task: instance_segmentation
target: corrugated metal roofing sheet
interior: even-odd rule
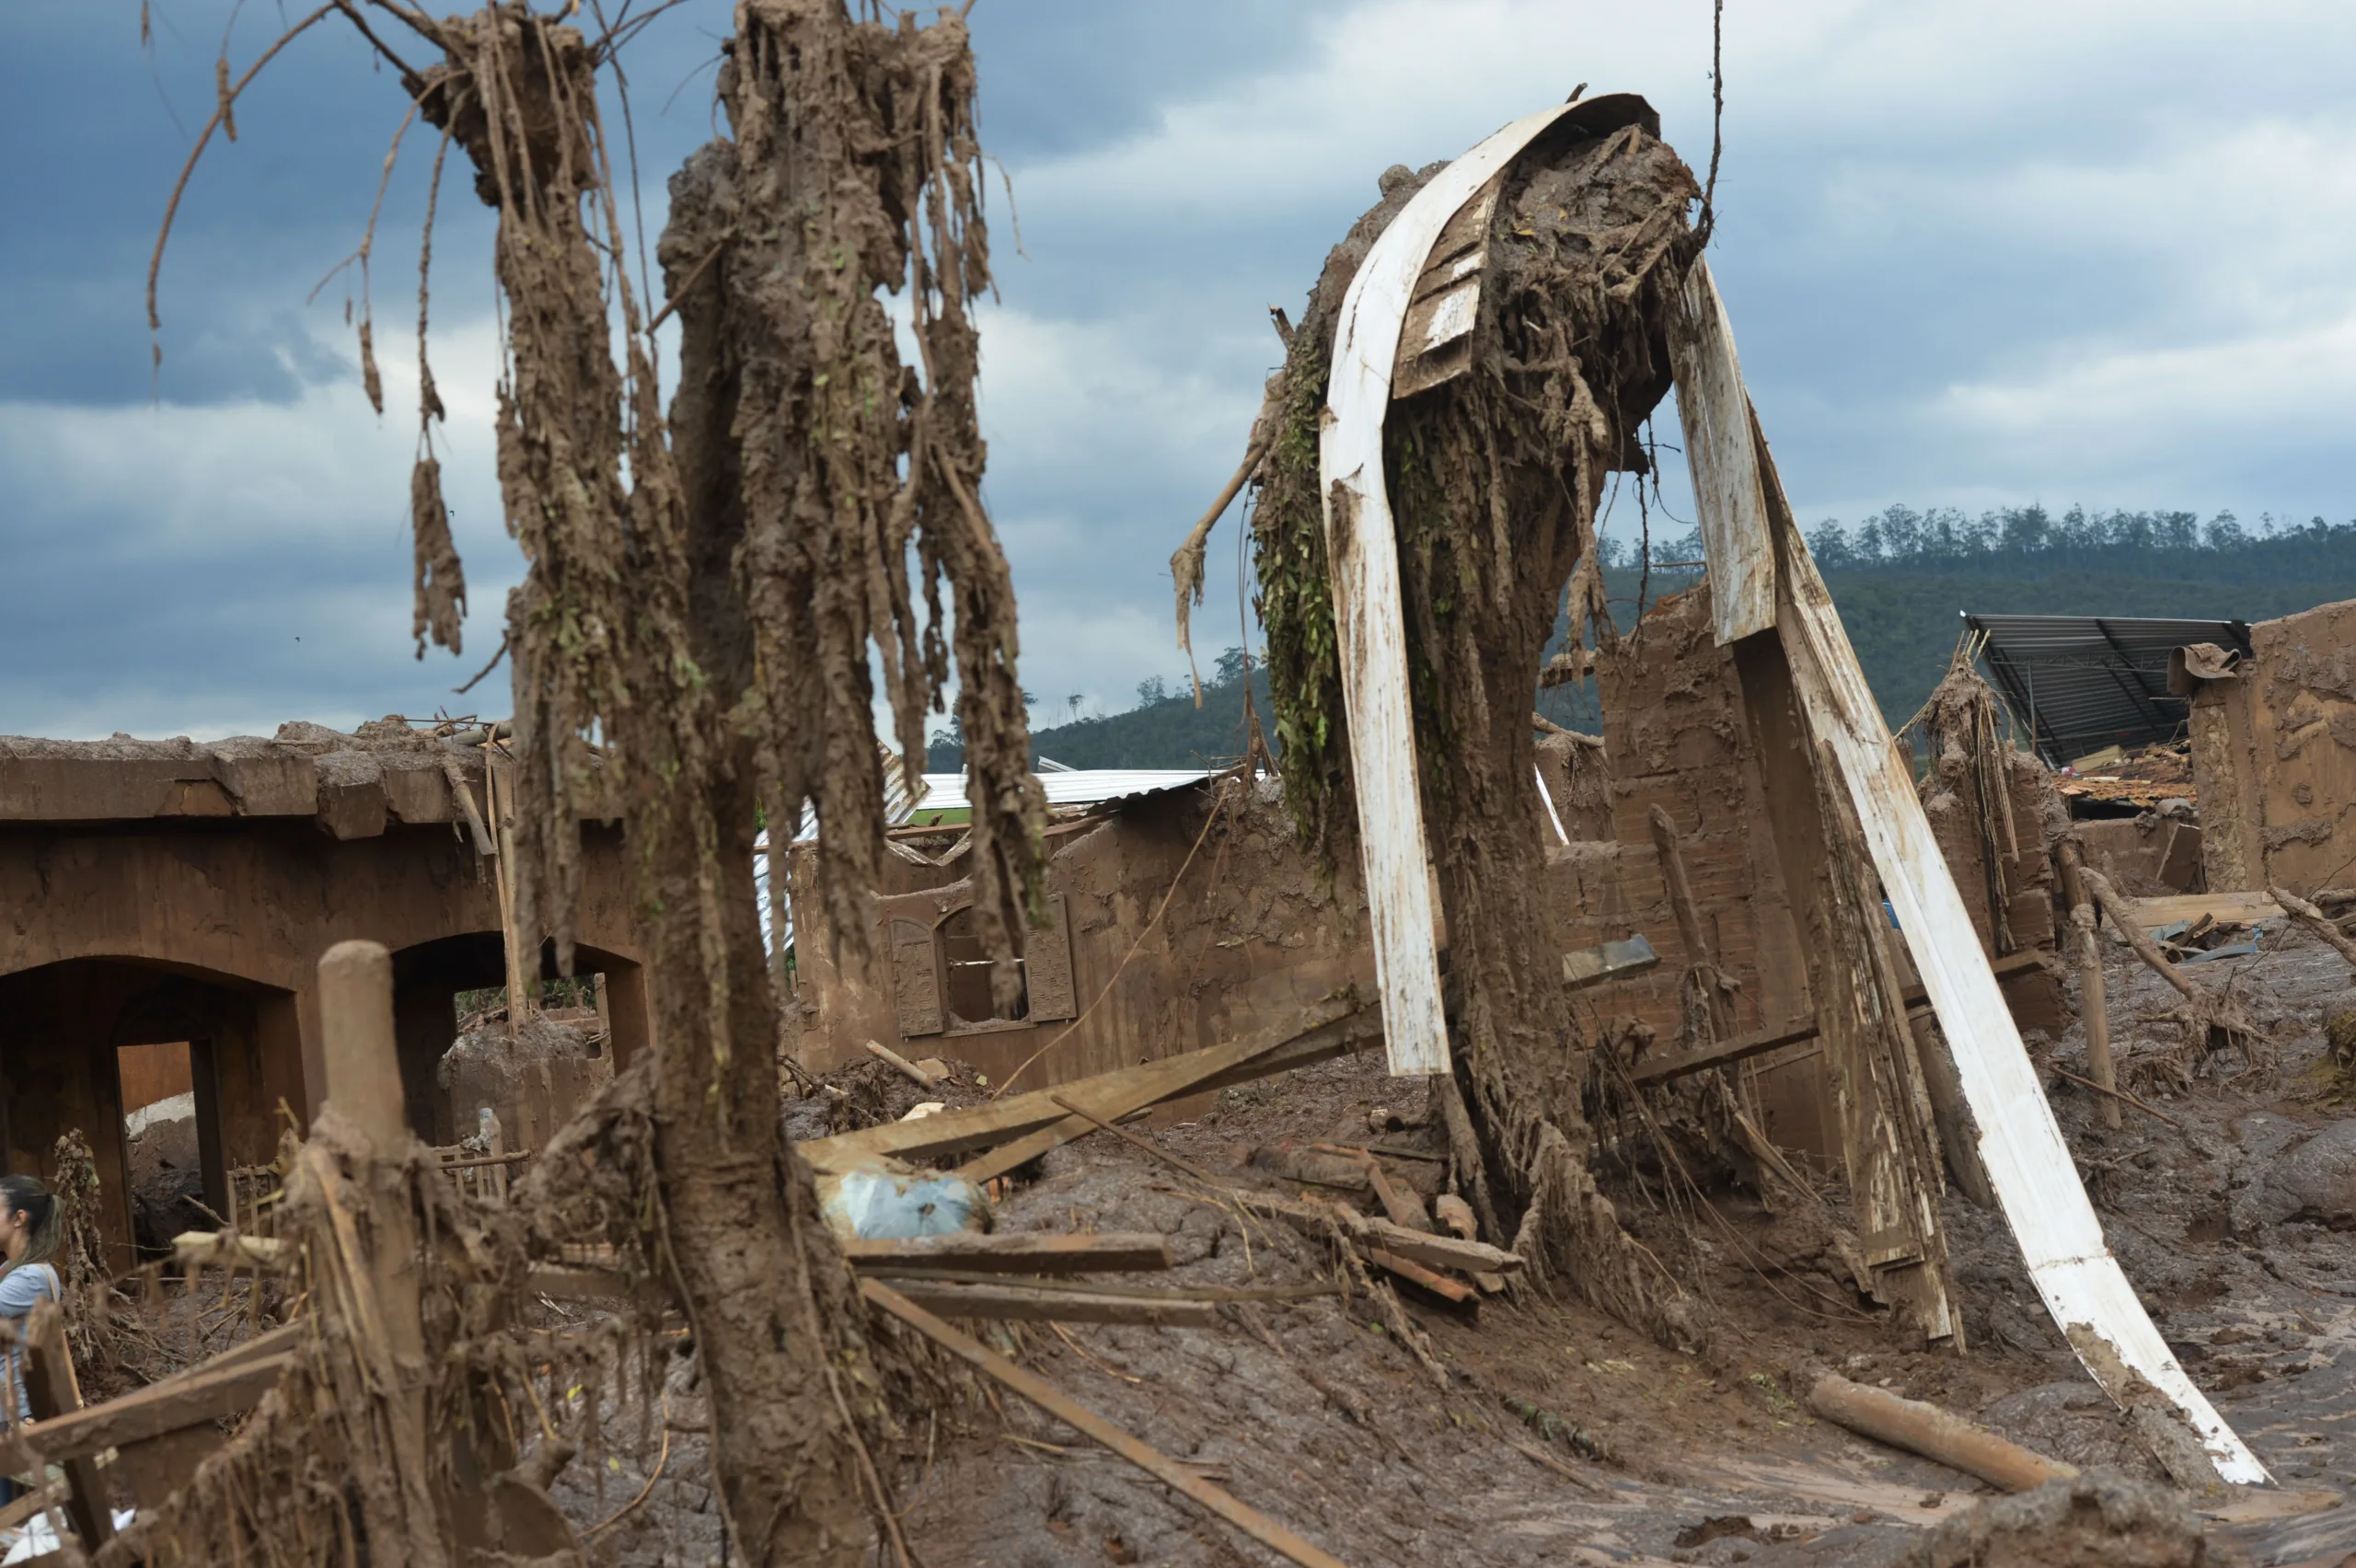
[[[1092,805],[1129,796],[1197,782],[1210,776],[1204,769],[1061,769],[1038,772],[1049,806]],[[968,808],[964,773],[924,774],[925,790],[917,815]]]
[[[2246,622],[2219,619],[1966,614],[1967,625],[1987,637],[1982,657],[1989,677],[2004,693],[2017,721],[2032,728],[2038,754],[2056,767],[2113,744],[2131,747],[2171,740],[2183,733],[2188,705],[2167,692],[2168,653],[2175,648],[2205,641],[2248,654],[2251,650]]]

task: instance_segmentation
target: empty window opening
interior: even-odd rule
[[[953,1027],[1026,1020],[1030,1012],[1027,985],[1010,1013],[998,1013],[992,992],[992,965],[979,933],[971,905],[953,913],[940,925],[939,935],[945,966],[948,1005]],[[1017,959],[1018,971],[1027,976],[1021,959]]]

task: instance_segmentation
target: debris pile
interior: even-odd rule
[[[337,844],[440,819],[493,878],[509,1013],[464,1033],[416,974],[456,949],[341,941],[271,1016],[282,1045],[318,1014],[267,1193],[148,1239],[171,1255],[112,1282],[93,1241],[101,1164],[80,1146],[54,1157],[77,1226],[65,1270],[83,1320],[194,1347],[173,1361],[121,1355],[47,1306],[13,1334],[36,1422],[0,1433],[1,1468],[40,1487],[1,1513],[113,1563],[793,1562],[1520,1562],[1575,1554],[1734,1562],[2212,1562],[2229,1548],[2342,1550],[2333,1495],[2253,1506],[2268,1481],[2356,1483],[2320,1433],[2343,1417],[2356,1150],[2313,1107],[2356,1075],[2356,948],[2322,906],[2347,787],[2350,605],[2256,629],[2250,662],[2185,651],[2190,742],[2060,780],[2016,749],[1966,646],[1922,716],[1930,767],[1908,774],[1788,507],[1703,251],[1707,201],[1641,98],[1573,95],[1442,166],[1387,171],[1293,323],[1242,464],[1283,758],[1050,821],[1027,759],[1010,579],[982,505],[971,300],[989,283],[964,22],[855,23],[834,0],[744,0],[718,82],[732,128],[679,172],[660,254],[682,360],[667,418],[628,266],[597,89],[616,43],[514,3],[445,20],[387,7],[434,55],[401,80],[499,213],[501,484],[530,569],[509,607],[518,717],[509,773],[495,726],[394,724],[131,756],[150,815],[313,814]],[[1646,421],[1674,386],[1708,562],[1705,582],[1621,628],[1603,594],[1595,524],[1607,484],[1659,460]],[[621,823],[653,1037],[624,1062],[618,1021],[530,1005],[542,951],[560,973],[588,951],[585,820]],[[873,643],[907,756],[954,674],[972,822],[886,834],[868,660]],[[420,629],[454,642],[459,582],[429,438],[416,477]],[[1574,658],[1544,678],[1598,680],[1604,735],[1552,730],[1529,701],[1566,599]],[[791,962],[762,952],[751,873],[763,816],[795,917]],[[141,1036],[209,1041],[229,1029],[160,992]],[[68,758],[9,743],[32,821]],[[920,368],[905,367],[882,290],[907,287]],[[2069,802],[2150,804],[2101,836]],[[1181,608],[1222,502],[1179,555]],[[75,1389],[75,1356],[144,1386]]]

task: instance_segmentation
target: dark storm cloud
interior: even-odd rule
[[[2281,0],[2235,15],[2168,0],[2134,9],[2004,0],[1968,8],[1796,0],[1729,10],[1727,142],[1715,266],[1786,479],[1809,518],[1905,502],[2170,505],[2348,516],[2348,416],[2356,409],[2356,112],[2339,75],[2356,18],[2322,0]],[[141,289],[165,195],[211,102],[224,0],[163,0],[153,52],[139,49],[136,6],[17,0],[0,57],[0,538],[13,604],[0,622],[0,731],[174,732],[430,710],[476,660],[409,659],[404,511],[417,228],[434,136],[414,130],[387,198],[373,280],[389,414],[379,421],[358,398],[342,278],[304,298],[358,242],[402,95],[348,28],[326,24],[290,48],[239,107],[240,142],[211,149],[184,202],[164,281],[163,373],[152,373]],[[1104,4],[1100,0],[981,0],[974,14],[986,144],[1012,177],[1022,242],[995,178],[988,197],[1002,302],[983,317],[987,489],[1022,594],[1024,683],[1057,705],[1076,691],[1117,707],[1138,678],[1178,672],[1163,561],[1232,466],[1277,347],[1265,307],[1299,302],[1386,165],[1444,158],[1579,81],[1646,91],[1697,167],[1709,150],[1707,1],[1643,8],[1514,0]],[[516,564],[489,478],[489,394],[497,372],[484,212],[456,170],[444,190],[434,272],[437,377],[454,405],[445,459],[473,594],[469,652],[488,651]],[[650,245],[669,169],[713,131],[710,70],[731,8],[701,0],[663,17],[625,62]],[[1198,631],[1207,652],[1237,640],[1234,537],[1219,534]],[[278,6],[248,0],[231,52],[242,64],[283,25]]]

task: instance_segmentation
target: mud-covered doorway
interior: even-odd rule
[[[227,1181],[220,1127],[214,1041],[202,1036],[187,1040],[121,1044],[114,1052],[119,1103],[121,1107],[125,1170],[134,1243],[143,1257],[167,1254],[173,1238],[183,1231],[215,1228],[228,1218]]]

